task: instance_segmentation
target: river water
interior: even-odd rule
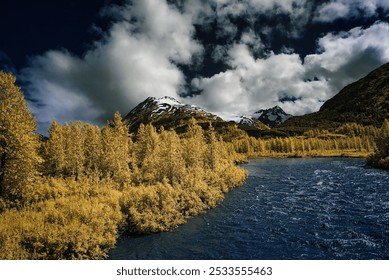
[[[219,206],[191,219],[185,224],[174,231],[134,237],[125,237],[119,240],[116,248],[111,250],[109,259],[289,259],[389,259],[389,172],[365,167],[365,160],[345,158],[305,158],[279,159],[265,158],[251,160],[249,164],[242,166],[249,170],[249,176],[244,186],[229,192]]]

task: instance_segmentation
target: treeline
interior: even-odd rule
[[[244,182],[247,172],[234,164],[236,153],[229,150],[226,143],[218,137],[211,126],[205,131],[192,119],[186,132],[179,136],[175,131],[158,130],[150,125],[141,126],[136,135],[128,135],[128,128],[117,112],[112,121],[102,128],[89,124],[78,122],[61,125],[54,121],[50,127],[48,139],[41,139],[36,132],[36,123],[12,75],[0,72],[0,252],[0,259],[102,259],[113,246],[120,232],[147,233],[171,229],[183,223],[189,218],[218,204],[224,198],[224,193]]]
[[[389,121],[385,120],[379,132],[379,134],[376,138],[376,148],[373,154],[368,158],[368,162],[371,166],[389,170]]]
[[[346,156],[367,157],[375,150],[375,140],[380,133],[379,129],[373,126],[365,126],[354,123],[349,123],[341,126],[332,131],[315,129],[307,131],[302,136],[266,138],[256,138],[247,136],[232,140],[232,148],[237,152],[253,157],[269,156],[280,157],[293,157],[316,156]]]

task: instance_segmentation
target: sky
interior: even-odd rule
[[[335,95],[345,86],[361,78],[379,66],[389,61],[389,0],[174,0],[112,0],[52,1],[2,0],[0,6],[0,22],[2,29],[0,40],[0,69],[11,72],[15,75],[38,122],[40,131],[45,132],[54,119],[62,123],[80,120],[102,125],[118,111],[124,116],[134,107],[149,96],[159,97],[170,96],[182,102],[195,105],[223,117],[246,115],[278,105],[290,114],[300,115],[317,111],[324,102]]]

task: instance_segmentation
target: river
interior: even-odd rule
[[[244,186],[229,192],[219,206],[191,219],[184,225],[173,231],[134,237],[124,237],[119,240],[117,246],[109,253],[109,259],[288,259],[389,259],[389,172],[366,167],[364,160],[347,158],[298,158],[284,159],[264,158],[251,160],[249,164],[243,165],[249,172],[249,176]]]

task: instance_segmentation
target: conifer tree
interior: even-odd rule
[[[65,147],[65,175],[74,176],[76,179],[84,173],[85,156],[84,145],[85,136],[84,133],[84,124],[79,121],[64,125],[63,128]]]
[[[84,143],[85,165],[85,171],[90,174],[101,171],[101,164],[103,151],[103,147],[102,134],[100,128],[97,126],[89,124],[85,124],[84,129],[85,138]]]
[[[387,169],[389,169],[389,121],[385,120],[380,130],[379,136],[375,139],[376,145],[376,149],[374,153],[369,159],[369,164],[382,168]]]
[[[16,79],[10,74],[0,71],[0,196],[17,205],[21,205],[26,202],[33,186],[33,182],[37,177],[37,165],[41,160],[38,154],[39,143],[39,139],[36,133],[36,122],[33,116],[29,110],[19,87],[15,85]]]
[[[137,140],[135,144],[135,156],[136,164],[139,170],[136,180],[140,183],[144,182],[148,184],[153,184],[157,182],[157,169],[159,168],[158,163],[160,162],[158,158],[158,150],[160,141],[159,136],[154,126],[150,124],[144,125],[142,124],[139,129],[137,136]]]
[[[206,143],[203,130],[200,125],[198,125],[196,120],[193,117],[189,122],[188,129],[183,140],[183,156],[185,160],[187,167],[204,167],[204,160],[206,148]]]
[[[45,142],[43,155],[44,157],[44,172],[52,176],[61,176],[65,167],[65,146],[63,130],[61,125],[57,121],[53,121],[49,129],[49,139]]]
[[[172,184],[181,180],[181,174],[185,174],[184,167],[185,169],[185,163],[182,154],[182,147],[180,139],[175,131],[167,131],[163,130],[160,134],[160,138],[159,153],[158,157],[160,160],[159,167],[158,169],[161,175],[159,175],[159,180],[162,181],[166,177],[171,186]]]
[[[218,144],[219,144],[217,139],[215,131],[211,123],[209,124],[208,135],[208,162],[210,167],[213,171],[217,169],[220,157],[220,149]]]
[[[114,119],[105,126],[102,132],[103,142],[103,153],[102,157],[103,165],[103,171],[114,179],[122,187],[129,182],[130,178],[129,162],[130,162],[129,155],[130,157],[129,144],[128,128],[123,121],[121,116],[119,112],[115,112]]]

